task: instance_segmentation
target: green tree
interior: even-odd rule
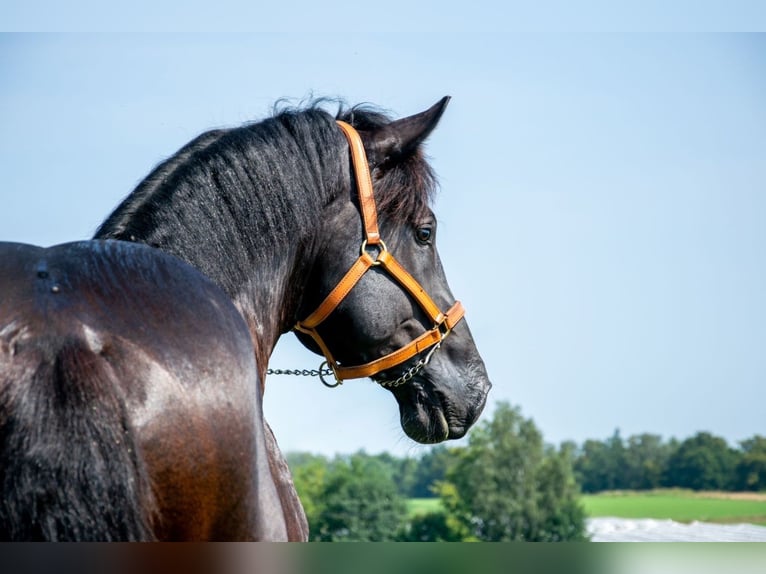
[[[628,439],[624,457],[625,469],[625,483],[622,488],[637,490],[647,490],[662,487],[662,481],[671,453],[671,446],[663,442],[661,436],[645,433],[640,435],[632,436]]]
[[[325,486],[325,480],[330,462],[325,456],[302,453],[288,453],[286,457],[293,479],[294,484],[310,525],[316,522]]]
[[[681,442],[668,461],[667,477],[666,483],[670,486],[686,488],[697,490],[723,490],[731,488],[734,483],[734,470],[736,465],[737,453],[729,447],[724,439],[705,432],[700,432],[692,437]]]
[[[598,492],[606,490],[628,489],[637,490],[657,488],[665,484],[667,466],[671,455],[677,449],[677,444],[673,441],[665,443],[660,436],[646,433],[632,436],[625,442],[620,436],[619,431],[615,431],[612,437],[604,441],[586,440],[575,459],[575,471],[584,492]]]
[[[428,512],[430,513],[420,514],[412,518],[409,525],[401,537],[401,541],[420,542],[458,542],[463,539],[462,530],[445,512]]]
[[[406,518],[406,505],[397,488],[386,465],[373,457],[358,453],[345,460],[337,458],[329,468],[324,478],[324,486],[319,496],[320,502],[314,521],[310,520],[310,539],[321,541],[395,541]]]
[[[736,485],[738,489],[753,491],[762,491],[766,490],[766,437],[755,435],[755,436],[740,443],[742,453],[736,467]]]
[[[572,468],[573,453],[571,446],[558,450],[545,446],[540,432],[532,421],[523,418],[518,408],[512,408],[508,403],[500,402],[491,420],[483,421],[470,435],[468,447],[456,451],[457,459],[441,488],[442,502],[448,514],[458,522],[463,531],[463,538],[490,541],[557,541],[585,539],[585,513],[578,500],[579,494]]]
[[[387,468],[390,476],[396,485],[398,491],[403,497],[408,498],[412,496],[411,492],[416,479],[416,475],[418,464],[417,460],[409,457],[399,458],[386,452],[370,457],[380,462]],[[365,457],[364,453],[358,453]]]
[[[609,472],[610,465],[608,457],[608,450],[604,442],[592,439],[589,439],[584,442],[580,453],[575,462],[575,471],[583,491],[589,493],[598,492],[612,488],[613,481],[611,479]]]
[[[579,457],[575,459],[574,467],[583,491],[588,492],[595,492],[627,488],[626,450],[618,429],[607,441],[587,440],[584,444]]]
[[[436,484],[444,480],[448,469],[454,460],[452,450],[443,445],[439,445],[432,448],[420,457],[416,466],[414,480],[409,495],[410,497],[419,498],[425,498],[436,497],[437,493],[435,489]]]

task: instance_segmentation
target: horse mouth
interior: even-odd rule
[[[437,407],[429,411],[421,408],[416,408],[413,413],[400,407],[400,419],[402,428],[407,435],[414,441],[424,444],[432,444],[444,441],[450,439],[450,426],[446,418],[442,409]]]
[[[450,440],[462,438],[478,417],[479,413],[483,410],[484,400],[477,404],[466,413],[458,414],[450,401],[439,392],[426,392],[417,377],[408,384],[393,391],[399,405],[401,426],[406,435],[413,440],[422,444],[432,444]]]

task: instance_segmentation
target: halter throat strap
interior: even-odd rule
[[[465,312],[459,300],[446,312],[442,312],[423,288],[399,263],[387,249],[379,233],[376,207],[369,167],[360,134],[347,122],[337,121],[348,141],[358,190],[359,203],[364,229],[364,238],[361,245],[360,256],[313,313],[295,325],[295,330],[308,334],[317,343],[325,357],[327,364],[332,370],[338,384],[344,380],[369,377],[401,364],[422,352],[440,343],[463,317]],[[317,329],[337,307],[371,267],[379,267],[384,270],[406,290],[416,301],[433,323],[434,327],[399,349],[377,359],[358,366],[342,366],[336,361]]]

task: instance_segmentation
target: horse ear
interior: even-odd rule
[[[413,153],[436,127],[450,100],[450,96],[446,96],[427,110],[417,114],[396,120],[370,134],[364,141],[369,163],[373,166],[379,166],[396,161],[400,158]]]

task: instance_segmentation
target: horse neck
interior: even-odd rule
[[[279,158],[257,149],[248,151],[251,157],[234,158],[205,153],[227,133],[199,137],[199,148],[192,151],[209,163],[188,167],[188,162],[194,142],[177,155],[176,166],[170,160],[159,166],[115,211],[97,231],[96,238],[109,238],[143,242],[175,255],[200,270],[225,290],[248,323],[260,367],[264,368],[279,337],[293,327],[309,273],[317,233],[316,222],[321,220],[322,213],[341,189],[347,188],[349,177],[345,141],[332,124],[333,142],[289,142],[289,170],[278,164]],[[308,159],[295,163],[296,149],[300,149]],[[226,163],[228,171],[221,169],[220,163]],[[230,168],[233,161],[241,163]]]
[[[248,278],[232,296],[234,304],[245,319],[252,336],[259,367],[265,370],[269,358],[280,336],[291,329],[296,322],[301,299],[306,288],[309,269],[306,263],[305,250],[298,243],[291,245],[273,243],[260,252],[261,258],[254,262]]]

